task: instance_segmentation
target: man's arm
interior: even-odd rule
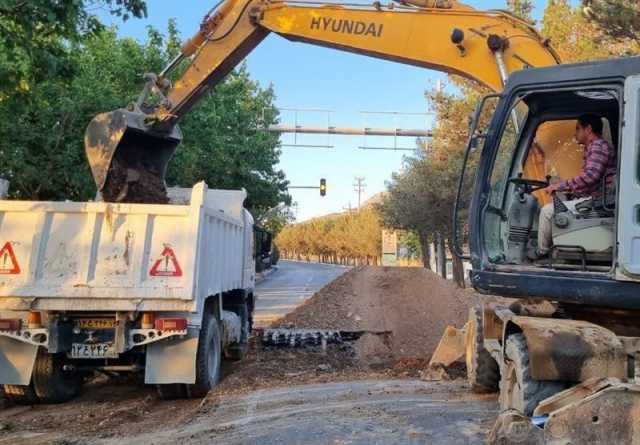
[[[587,154],[582,172],[577,176],[571,179],[562,182],[557,186],[556,190],[561,191],[565,191],[578,194],[592,189],[594,185],[598,184],[605,173],[610,153],[610,148],[604,140],[600,139],[591,143],[588,148]]]

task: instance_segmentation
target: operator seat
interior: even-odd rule
[[[606,186],[607,176],[602,181],[602,192],[600,197],[587,199],[570,208],[562,201],[557,193],[553,195],[554,213],[552,231],[554,258],[569,260],[581,260],[584,266],[587,262],[611,262],[615,237],[615,190],[608,191]]]

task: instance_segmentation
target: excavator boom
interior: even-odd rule
[[[413,0],[409,3],[383,5],[377,2],[370,6],[260,0],[226,0],[206,16],[197,34],[184,44],[180,55],[158,76],[148,75],[146,86],[138,102],[125,109],[99,115],[90,123],[85,140],[87,156],[98,188],[108,201],[132,201],[131,191],[143,175],[150,176],[162,184],[167,165],[181,139],[178,123],[200,99],[218,83],[272,31],[288,39],[465,76],[497,91],[501,90],[509,73],[517,70],[560,63],[560,59],[549,43],[527,23],[504,11],[477,11],[469,7],[440,0]],[[190,62],[176,83],[172,86],[166,77],[187,58]],[[149,96],[155,96],[155,107],[147,104]]]

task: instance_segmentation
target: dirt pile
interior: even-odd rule
[[[106,202],[139,203],[154,204],[165,204],[169,202],[167,191],[164,181],[159,172],[153,168],[139,165],[134,168],[126,168],[124,164],[114,159],[109,170],[108,177],[102,192],[103,198]]]
[[[478,302],[478,297],[473,291],[460,289],[454,284],[423,268],[400,268],[363,266],[353,269],[326,286],[296,310],[274,323],[277,327],[287,327],[360,331],[370,331],[383,334],[376,339],[364,335],[356,344],[356,349],[362,358],[373,363],[383,361],[386,356],[396,361],[408,358],[415,358],[428,360],[437,345],[446,326],[450,324],[460,327],[466,322],[469,307]]]

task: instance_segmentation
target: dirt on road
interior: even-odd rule
[[[404,268],[363,266],[351,270],[323,288],[294,311],[274,323],[274,327],[286,327],[378,332],[387,335],[364,335],[355,346],[361,359],[374,364],[389,362],[409,362],[413,361],[428,362],[447,325],[462,327],[467,320],[468,308],[478,303],[478,295],[470,290],[460,289],[454,284],[423,268]]]
[[[319,347],[293,348],[266,348],[254,337],[247,357],[241,362],[223,364],[223,375],[220,385],[204,399],[163,401],[158,398],[154,388],[145,386],[131,378],[113,378],[99,377],[85,385],[83,395],[71,402],[59,405],[23,406],[6,407],[0,411],[0,444],[23,445],[81,445],[97,443],[107,439],[116,439],[126,442],[128,438],[142,434],[183,427],[216,411],[223,400],[235,397],[243,397],[256,391],[295,385],[318,384],[376,379],[388,379],[417,377],[415,370],[422,366],[404,366],[400,363],[395,367],[372,369],[359,361],[353,348],[349,344],[329,345],[325,352]]]

